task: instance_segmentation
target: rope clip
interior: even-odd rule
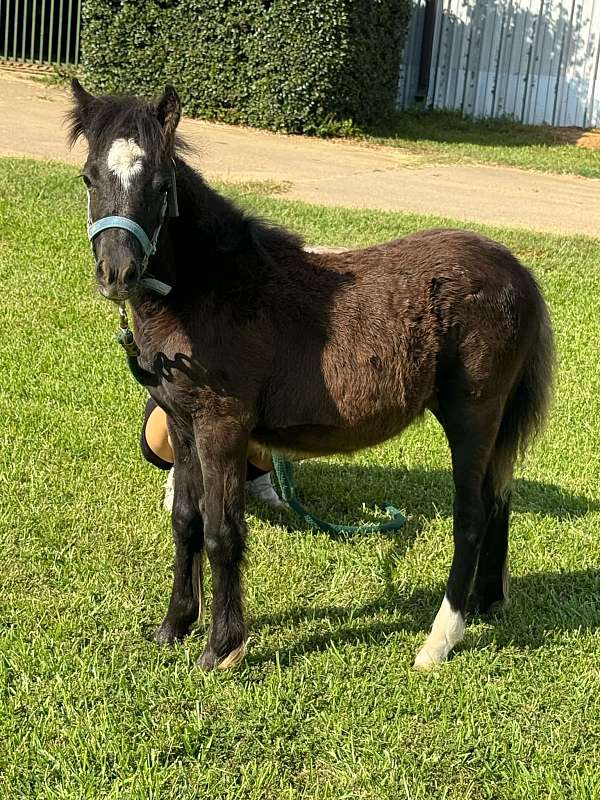
[[[127,311],[124,302],[119,305],[119,330],[116,335],[117,342],[122,346],[128,356],[135,358],[140,355],[140,351],[135,341],[133,332],[129,326]]]

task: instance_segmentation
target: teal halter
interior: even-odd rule
[[[101,231],[111,228],[119,228],[127,230],[133,234],[138,240],[147,257],[154,254],[155,247],[141,226],[133,220],[127,217],[119,216],[108,216],[102,218],[88,226],[88,237],[91,242]],[[161,224],[164,212],[161,208]]]
[[[131,218],[117,215],[106,216],[92,223],[91,219],[90,196],[88,191],[88,238],[91,243],[98,234],[107,229],[117,228],[126,230],[134,235],[140,244],[144,253],[144,258],[142,264],[142,276],[146,271],[149,259],[156,251],[156,247],[162,226],[168,209],[170,217],[178,217],[177,193],[174,162],[171,166],[171,175],[170,186],[164,194],[158,223],[151,240],[140,225]],[[140,284],[144,287],[164,296],[170,292],[172,287],[163,282],[151,277],[141,277]]]

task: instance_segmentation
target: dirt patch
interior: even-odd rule
[[[587,149],[600,149],[600,129],[586,129],[573,127],[556,129],[556,134],[557,138],[561,143],[568,144]]]
[[[15,75],[21,75],[27,78],[33,79],[40,77],[50,78],[56,74],[54,69],[51,65],[45,64],[35,64],[28,62],[8,61],[0,62],[0,77],[3,73]]]
[[[590,149],[600,149],[600,129],[594,129],[583,132],[577,140],[576,145],[583,148]]]

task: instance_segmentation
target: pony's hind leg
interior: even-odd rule
[[[503,606],[508,600],[509,581],[508,550],[510,503],[511,499],[510,491],[497,497],[493,495],[486,505],[488,509],[487,524],[481,547],[470,603],[473,611],[483,615],[491,614]]]
[[[487,510],[484,495],[484,478],[498,429],[501,412],[497,399],[486,401],[471,401],[461,392],[456,392],[442,404],[436,414],[443,426],[451,449],[455,490],[453,517],[454,554],[444,599],[434,621],[430,634],[416,657],[415,664],[416,669],[428,669],[444,661],[452,649],[464,636],[466,607],[486,529]]]
[[[156,641],[161,644],[170,644],[185,637],[203,610],[202,562],[203,556],[203,522],[200,510],[200,498],[202,490],[202,475],[197,457],[189,448],[177,442],[176,437],[173,432],[171,436],[175,453],[175,488],[172,515],[172,527],[175,546],[175,556],[173,586],[169,605],[165,618],[154,634]]]
[[[483,490],[487,516],[486,530],[482,544],[471,599],[471,605],[474,611],[484,615],[492,613],[507,602],[509,585],[508,549],[511,496],[511,487],[516,450],[514,444],[509,447],[501,431],[495,445],[485,477]]]

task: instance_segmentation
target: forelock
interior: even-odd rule
[[[145,162],[152,167],[158,166],[164,159],[167,143],[156,112],[156,107],[148,102],[132,96],[118,95],[106,95],[95,98],[84,122],[77,105],[73,106],[69,115],[70,123],[69,139],[72,146],[80,136],[85,135],[91,154],[98,158],[105,158],[113,144],[117,139],[133,140],[144,153]],[[176,134],[175,141],[176,150],[189,151],[190,147]]]
[[[116,165],[125,163],[129,160],[133,163],[141,158],[152,165],[160,163],[164,154],[165,142],[162,130],[154,109],[150,104],[133,97],[103,97],[91,120],[89,129],[86,133],[91,147],[99,157],[103,154],[108,160],[108,155],[112,153],[110,160]]]

